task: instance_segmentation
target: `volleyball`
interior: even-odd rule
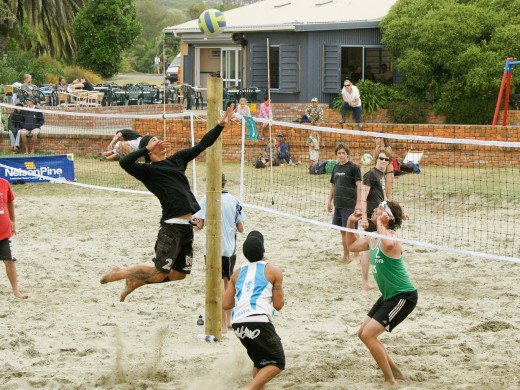
[[[368,153],[366,153],[361,157],[361,161],[362,165],[368,165],[372,163],[373,159],[372,155]]]
[[[226,22],[224,14],[220,11],[215,9],[208,9],[203,12],[199,17],[198,22],[199,29],[207,36],[214,36],[220,34],[226,26]]]

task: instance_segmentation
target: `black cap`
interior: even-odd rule
[[[27,101],[31,101],[31,102],[35,103],[35,99],[32,97],[27,97],[26,99]]]
[[[150,141],[153,137],[151,135],[147,135],[143,137],[142,137],[139,143],[139,149],[146,147]],[[145,157],[145,161],[146,163],[150,163],[151,162],[150,158],[148,154],[146,154]]]
[[[282,131],[278,131],[277,134],[277,136],[282,137],[284,137],[284,133]]]
[[[263,259],[265,250],[264,249],[264,242],[263,235],[258,231],[251,231],[248,235],[246,239],[243,244],[243,253],[246,258],[251,262],[255,262],[259,261]]]

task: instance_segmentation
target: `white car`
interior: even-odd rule
[[[178,74],[180,69],[181,61],[181,57],[180,52],[174,59],[170,65],[169,66],[166,73],[166,77],[170,82],[174,82],[178,81]]]

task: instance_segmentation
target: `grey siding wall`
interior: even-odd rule
[[[341,47],[352,46],[361,47],[365,46],[374,47],[381,46],[381,33],[376,27],[370,29],[299,32],[247,33],[248,45],[246,49],[248,53],[247,76],[248,84],[257,86],[263,90],[267,89],[267,37],[270,45],[280,46],[281,71],[280,76],[280,91],[271,90],[271,95],[274,102],[309,102],[313,97],[317,97],[320,102],[331,104],[341,86],[341,78],[339,66],[339,53]],[[338,53],[338,62],[334,62],[334,52]]]

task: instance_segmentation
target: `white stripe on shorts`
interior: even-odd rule
[[[394,309],[389,313],[389,321],[393,321],[392,320],[398,313],[403,307],[406,302],[406,299],[400,299],[398,303]]]

